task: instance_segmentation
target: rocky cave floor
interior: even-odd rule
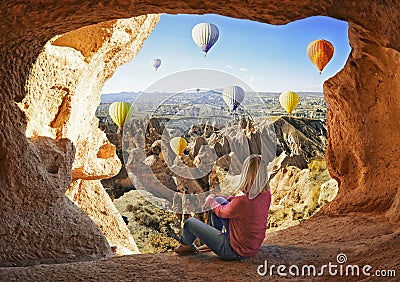
[[[393,269],[399,272],[400,258],[398,253],[400,249],[400,227],[394,228],[383,215],[357,214],[335,217],[319,214],[297,226],[284,230],[268,234],[261,250],[253,258],[238,262],[229,262],[221,260],[212,253],[193,255],[181,257],[173,253],[149,254],[125,256],[93,261],[53,264],[46,264],[24,267],[10,267],[0,268],[0,281],[134,281],[138,280],[149,281],[256,281],[286,279],[291,278],[295,281],[336,281],[340,280],[353,281],[398,281],[400,273],[396,273],[398,277],[380,277],[372,276],[375,270],[388,270]],[[324,277],[292,277],[286,268],[287,278],[280,278],[275,270],[272,277],[268,274],[260,277],[257,273],[257,268],[267,260],[269,269],[271,264],[295,265],[300,266],[307,264],[315,265],[318,269],[325,264],[331,263],[339,265],[336,256],[341,253],[347,255],[347,262],[342,265],[372,265],[370,277],[362,276],[329,276],[326,268]]]

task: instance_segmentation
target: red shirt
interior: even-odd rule
[[[221,205],[213,199],[210,200],[210,206],[215,208],[212,209],[215,214],[220,217],[229,219],[230,245],[238,254],[245,257],[254,255],[260,248],[266,234],[268,213],[271,201],[271,195],[269,189],[267,192],[259,194],[256,198],[250,200],[247,195],[235,196],[229,198],[229,203],[225,205]]]

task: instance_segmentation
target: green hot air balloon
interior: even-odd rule
[[[128,114],[129,114],[131,108],[131,104],[127,102],[115,102],[110,105],[109,110],[109,114],[114,122],[118,127],[120,131],[123,126],[124,126],[125,122],[128,118]]]

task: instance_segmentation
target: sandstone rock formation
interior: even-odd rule
[[[23,235],[12,243],[4,240],[0,244],[9,244],[2,253],[1,263],[16,261],[27,261],[38,258],[49,259],[65,256],[66,249],[75,257],[92,256],[111,256],[110,244],[117,254],[139,253],[138,249],[128,229],[99,181],[117,174],[121,168],[121,164],[116,154],[116,147],[108,141],[105,134],[98,128],[98,121],[94,114],[100,100],[100,91],[106,79],[111,76],[118,66],[130,60],[137,52],[158,21],[160,15],[150,15],[124,20],[114,20],[76,30],[53,38],[46,43],[30,69],[29,76],[25,83],[25,97],[16,104],[27,121],[20,123],[22,137],[13,136],[27,145],[14,146],[14,150],[23,150],[27,158],[23,161],[19,158],[9,158],[8,162],[15,160],[16,164],[23,162],[26,172],[32,177],[19,176],[24,182],[16,186],[10,182],[10,173],[3,174],[3,181],[8,180],[11,195],[7,196],[11,204],[8,212],[2,213],[1,220],[4,227],[22,225],[29,229],[19,228]],[[33,212],[30,216],[22,216],[15,204],[18,200],[25,203],[20,211],[24,214],[24,206],[28,205]],[[68,188],[67,197],[88,214],[93,221],[74,207],[64,207],[72,204],[62,195]],[[41,240],[45,240],[47,246],[44,250],[30,251]],[[35,241],[34,230],[29,225],[40,227],[42,239]],[[70,236],[85,238],[86,243],[61,239]],[[66,214],[61,217],[43,217],[51,211],[56,214]],[[71,220],[82,226],[78,228],[71,226]],[[29,196],[29,188],[37,192]],[[90,240],[96,235],[101,241]],[[12,245],[18,245],[19,251],[13,249]],[[7,210],[7,204],[2,204],[3,209]],[[43,171],[35,175],[32,171]],[[19,156],[11,151],[9,155]]]
[[[393,223],[400,224],[400,180],[397,166],[400,147],[399,126],[400,104],[396,98],[400,88],[400,54],[400,1],[290,1],[232,1],[221,3],[209,0],[199,2],[175,1],[160,2],[151,0],[135,2],[125,0],[117,1],[18,1],[6,0],[1,2],[0,36],[0,223],[2,227],[0,241],[0,264],[10,264],[43,258],[78,259],[85,256],[99,257],[111,254],[109,246],[100,230],[84,213],[64,197],[73,172],[75,178],[99,179],[116,171],[117,161],[110,152],[110,147],[105,141],[90,145],[96,153],[94,163],[104,165],[103,169],[85,167],[79,159],[73,159],[84,151],[83,143],[93,141],[91,134],[95,134],[94,112],[85,106],[81,111],[79,103],[84,100],[96,103],[102,83],[113,73],[118,66],[133,56],[131,50],[115,46],[107,52],[102,43],[110,39],[108,31],[117,18],[126,18],[154,13],[214,13],[275,24],[281,24],[315,15],[326,15],[349,22],[349,35],[352,52],[343,70],[324,84],[325,97],[329,107],[327,118],[328,137],[327,160],[328,168],[339,184],[338,197],[323,211],[328,214],[339,214],[354,212],[386,213]],[[43,71],[34,63],[42,56],[43,47],[57,51],[56,45],[45,44],[54,37],[86,26],[81,36],[87,43],[81,44],[67,37],[55,40],[59,46],[68,46],[68,52],[77,56],[75,60],[50,64],[45,60],[41,66]],[[158,16],[145,16],[145,23],[126,28],[126,38],[134,37],[132,49],[137,51],[157,20]],[[55,75],[63,79],[62,83],[41,83]],[[44,119],[43,124],[35,114],[40,109]],[[112,59],[116,51],[121,52],[117,60]],[[100,79],[91,85],[89,78]],[[90,129],[80,132],[81,125]],[[104,144],[102,151],[98,158],[97,153]]]
[[[101,184],[100,180],[77,180],[72,182],[66,193],[66,196],[90,216],[93,221],[101,230],[115,253],[119,255],[124,255],[140,253],[138,248],[119,212],[116,208]]]
[[[269,223],[270,231],[280,230],[298,224],[316,213],[323,206],[334,199],[337,193],[337,182],[330,177],[323,157],[326,132],[323,122],[319,120],[312,120],[301,118],[284,117],[273,120],[264,120],[257,122],[243,119],[237,122],[232,122],[224,127],[220,125],[218,130],[199,124],[195,124],[184,134],[189,142],[187,147],[182,155],[178,156],[173,153],[164,156],[163,146],[168,145],[168,140],[154,139],[162,137],[156,130],[150,131],[146,134],[146,139],[154,143],[150,146],[146,146],[151,142],[145,142],[145,150],[135,145],[143,143],[143,136],[136,133],[142,130],[139,125],[134,125],[135,129],[130,132],[132,137],[129,143],[134,147],[123,148],[129,156],[127,166],[130,173],[136,176],[132,179],[147,191],[141,191],[147,195],[149,190],[155,192],[151,199],[156,199],[155,195],[161,197],[162,190],[173,194],[167,202],[168,210],[172,210],[179,214],[179,218],[183,220],[191,213],[198,212],[197,216],[203,216],[201,207],[203,203],[200,199],[205,196],[205,192],[210,191],[228,196],[237,195],[242,163],[236,155],[248,156],[242,154],[264,154],[261,148],[268,148],[260,140],[267,140],[260,134],[272,127],[277,134],[273,138],[277,142],[277,147],[273,147],[270,170],[275,171],[271,186],[273,204],[270,211]],[[131,231],[142,229],[141,219],[131,220]],[[121,197],[133,201],[141,200],[133,197],[140,197],[139,193],[133,192]],[[153,249],[150,243],[141,241],[141,249]],[[160,207],[146,207],[150,213],[155,213]],[[163,124],[156,118],[152,118],[152,124]],[[160,183],[154,183],[149,179],[157,179]],[[134,155],[140,151],[147,155]],[[236,140],[232,144],[232,150],[229,141]],[[159,214],[160,218],[169,217]],[[137,238],[138,234],[132,233]],[[210,134],[204,134],[208,130]]]
[[[26,136],[31,138],[37,136],[49,136],[54,139],[67,138],[72,141],[76,149],[72,170],[72,180],[80,180],[71,184],[66,195],[76,204],[89,215],[100,228],[110,244],[116,248],[116,254],[139,253],[138,249],[130,233],[122,219],[98,180],[110,177],[118,173],[121,167],[120,161],[115,153],[115,146],[108,141],[104,133],[98,127],[98,119],[93,115],[99,103],[99,94],[106,79],[114,72],[116,67],[126,62],[139,52],[141,46],[158,21],[159,16],[155,15],[123,20],[105,22],[98,25],[85,27],[54,38],[47,43],[34,64],[26,86],[27,94],[21,103],[21,109],[25,112],[27,119]],[[43,67],[49,65],[64,71],[60,72],[54,71],[51,76],[46,73],[47,69]],[[38,108],[44,107],[54,109],[43,114]]]
[[[204,132],[189,130],[186,136],[190,141],[183,155],[179,156],[173,155],[173,163],[167,164],[164,159],[160,157],[162,143],[161,139],[154,141],[150,150],[146,150],[148,155],[142,162],[148,169],[144,169],[137,178],[141,177],[147,179],[155,178],[166,186],[165,177],[169,177],[173,182],[175,187],[171,190],[182,193],[173,195],[172,202],[156,197],[146,191],[131,191],[114,201],[121,213],[129,218],[129,228],[135,238],[139,242],[140,250],[147,252],[167,251],[177,244],[177,232],[167,233],[159,231],[167,229],[171,218],[175,215],[175,222],[184,220],[197,204],[197,208],[203,203],[190,196],[194,194],[198,195],[210,190],[228,196],[237,195],[240,176],[241,164],[239,160],[226,144],[228,139],[225,133],[234,132],[235,137],[239,131],[243,133],[244,138],[242,146],[249,145],[248,151],[254,153],[261,153],[261,133],[267,127],[274,127],[278,133],[276,137],[279,146],[275,153],[285,150],[271,162],[270,169],[275,171],[274,176],[270,183],[273,202],[270,211],[270,215],[268,220],[269,232],[281,230],[300,223],[317,213],[321,207],[334,199],[338,189],[336,180],[330,178],[323,155],[323,148],[315,145],[325,139],[325,129],[321,121],[298,118],[280,118],[271,123],[242,121],[212,133],[209,138],[202,137]],[[155,131],[145,136],[150,140],[162,137]],[[205,172],[203,176],[191,170],[196,168]],[[301,155],[293,155],[293,147],[300,151]],[[168,210],[172,209],[175,213],[161,211],[162,205]],[[197,217],[205,216],[199,207]],[[141,148],[124,148],[127,152]],[[132,144],[141,143],[133,137]],[[210,144],[220,144],[220,150]],[[225,152],[222,156],[217,159],[218,152]],[[160,207],[153,204],[157,202],[163,202]],[[191,128],[202,128],[202,125],[195,125]],[[146,183],[143,188],[148,189],[150,183]],[[159,227],[161,222],[167,225],[163,228]],[[141,162],[136,160],[136,166],[139,167]],[[154,117],[152,123],[158,123]],[[304,158],[310,159],[309,164]],[[146,200],[141,197],[144,193]],[[292,140],[289,145],[287,140]],[[187,214],[182,216],[182,211]],[[224,151],[224,147],[229,149]]]
[[[140,191],[134,190],[126,193],[121,197],[114,201],[116,207],[120,213],[129,219],[128,227],[142,253],[157,253],[171,251],[178,243],[178,239],[180,231],[180,221],[177,214],[166,211],[158,207],[162,207],[168,204],[162,199],[154,197],[149,193],[145,191]],[[157,208],[154,204],[155,200],[157,202]]]
[[[400,59],[399,46],[392,45],[388,42],[383,43],[367,34],[365,28],[350,25],[349,36],[353,49],[351,58],[344,69],[333,78],[327,81],[324,86],[325,98],[328,104],[327,124],[329,140],[327,150],[327,160],[332,176],[338,180],[340,188],[337,200],[330,205],[330,212],[345,213],[353,211],[376,212],[384,212],[400,207],[395,203],[399,195],[399,181],[397,165],[400,151],[400,140],[397,134],[400,128],[399,117],[399,103],[397,99],[393,100],[400,87],[399,73],[400,69]],[[389,21],[389,15],[382,16]],[[398,215],[396,221],[400,224]]]
[[[287,152],[287,154],[291,156],[295,155],[300,156],[308,163],[312,157],[320,156],[324,156],[324,153],[327,141],[326,136],[326,130],[325,126],[321,120],[317,120],[301,119],[284,116],[274,121],[274,125],[276,136],[279,141],[277,145],[278,155],[282,152]]]
[[[288,166],[280,169],[270,182],[272,201],[268,221],[269,227],[268,232],[284,229],[300,223],[314,215],[319,211],[322,206],[331,201],[336,197],[338,190],[337,181],[331,178],[326,168],[325,160],[321,159],[310,162],[309,169],[303,169],[293,166]]]

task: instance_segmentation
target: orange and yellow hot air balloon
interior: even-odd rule
[[[320,72],[321,73],[322,71],[331,59],[333,56],[334,52],[334,48],[332,44],[328,41],[323,39],[320,39],[313,41],[308,45],[307,50],[307,54],[310,59]]]

